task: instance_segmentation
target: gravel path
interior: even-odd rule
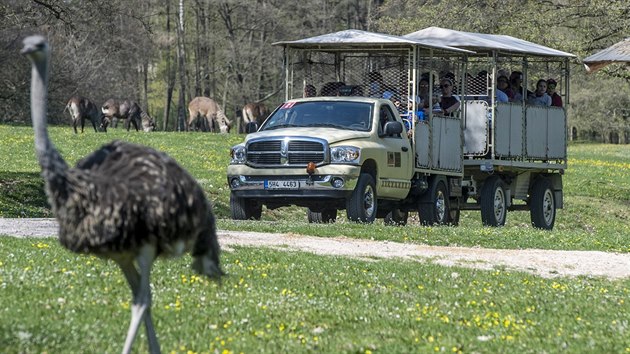
[[[327,238],[289,234],[262,233],[218,230],[219,242],[225,250],[235,245],[243,246],[266,247],[287,251],[291,250],[308,252],[321,255],[331,255],[361,258],[366,257],[389,258],[399,258],[450,266],[460,266],[478,269],[490,269],[500,267],[527,272],[544,277],[573,276],[598,276],[614,279],[630,277],[630,254],[621,254],[592,251],[560,251],[529,249],[521,250],[509,250],[459,247],[442,247],[379,241],[358,240],[345,237]],[[56,235],[58,226],[54,219],[12,219],[0,218],[0,234],[18,237],[51,237]]]

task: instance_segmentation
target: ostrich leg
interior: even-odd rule
[[[155,248],[151,245],[146,245],[141,250],[135,260],[141,273],[139,273],[133,263],[133,260],[118,262],[127,280],[132,291],[133,299],[131,309],[132,316],[124,346],[122,353],[127,354],[131,352],[131,348],[142,320],[144,322],[149,345],[149,352],[153,354],[159,354],[161,351],[152,320],[151,311],[150,271],[153,262],[156,257],[156,253]]]

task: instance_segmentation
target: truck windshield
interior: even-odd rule
[[[326,127],[349,130],[364,131],[369,131],[371,128],[371,120],[373,107],[372,103],[339,101],[335,102],[327,101],[311,101],[307,102],[286,102],[269,117],[261,128],[262,131],[292,127]]]

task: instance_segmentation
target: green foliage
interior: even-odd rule
[[[619,113],[613,118],[613,111],[627,110],[630,93],[629,71],[614,67],[608,68],[595,75],[587,75],[580,60],[624,38],[630,25],[630,4],[626,1],[565,1],[561,0],[545,1],[522,0],[516,1],[489,0],[465,2],[455,0],[431,1],[405,0],[387,0],[380,8],[377,26],[379,31],[396,34],[405,34],[431,26],[441,27],[464,31],[509,35],[575,54],[579,58],[571,64],[572,78],[570,96],[570,125],[578,130],[579,139],[609,142],[611,133],[620,135],[621,142],[630,133],[629,112],[623,119]]]
[[[619,353],[630,350],[627,319],[630,315],[630,282],[587,278],[568,279],[564,278],[545,279],[528,274],[500,269],[485,271],[434,265],[431,261],[359,260],[341,257],[316,256],[312,254],[237,247],[222,254],[223,265],[228,275],[220,286],[191,273],[189,256],[176,260],[157,261],[152,272],[153,316],[162,351],[166,353],[333,353],[409,353],[413,352],[484,353],[557,353]],[[86,352],[115,352],[121,349],[130,315],[131,293],[115,263],[69,253],[53,239],[24,239],[4,238],[0,244],[0,343],[4,353],[45,352]],[[138,352],[148,352],[146,339],[142,329],[133,348]]]
[[[70,165],[111,139],[120,139],[148,145],[168,153],[189,171],[199,181],[211,200],[221,229],[272,232],[284,232],[329,237],[344,236],[358,238],[441,245],[473,246],[516,249],[523,248],[594,250],[630,252],[630,145],[609,145],[575,144],[569,146],[569,166],[563,179],[565,208],[557,211],[556,225],[552,233],[531,228],[529,212],[509,212],[507,226],[500,228],[482,227],[478,211],[462,212],[460,227],[420,227],[416,213],[411,213],[409,225],[402,227],[385,226],[381,220],[372,225],[353,224],[346,220],[342,210],[336,224],[317,225],[307,223],[305,209],[296,207],[263,210],[262,221],[230,221],[229,196],[226,175],[230,147],[242,141],[243,136],[232,134],[224,135],[204,133],[172,133],[160,132],[148,134],[112,129],[106,134],[89,132],[75,135],[70,127],[51,127],[51,137]],[[0,167],[0,217],[50,217],[33,149],[32,127],[0,126]]]

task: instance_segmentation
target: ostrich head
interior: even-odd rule
[[[36,65],[41,66],[41,64],[47,64],[50,52],[48,43],[46,39],[40,35],[34,35],[25,38],[23,42],[23,47],[20,53],[26,56]],[[48,76],[46,71],[45,77]],[[47,65],[44,66],[47,68]]]

